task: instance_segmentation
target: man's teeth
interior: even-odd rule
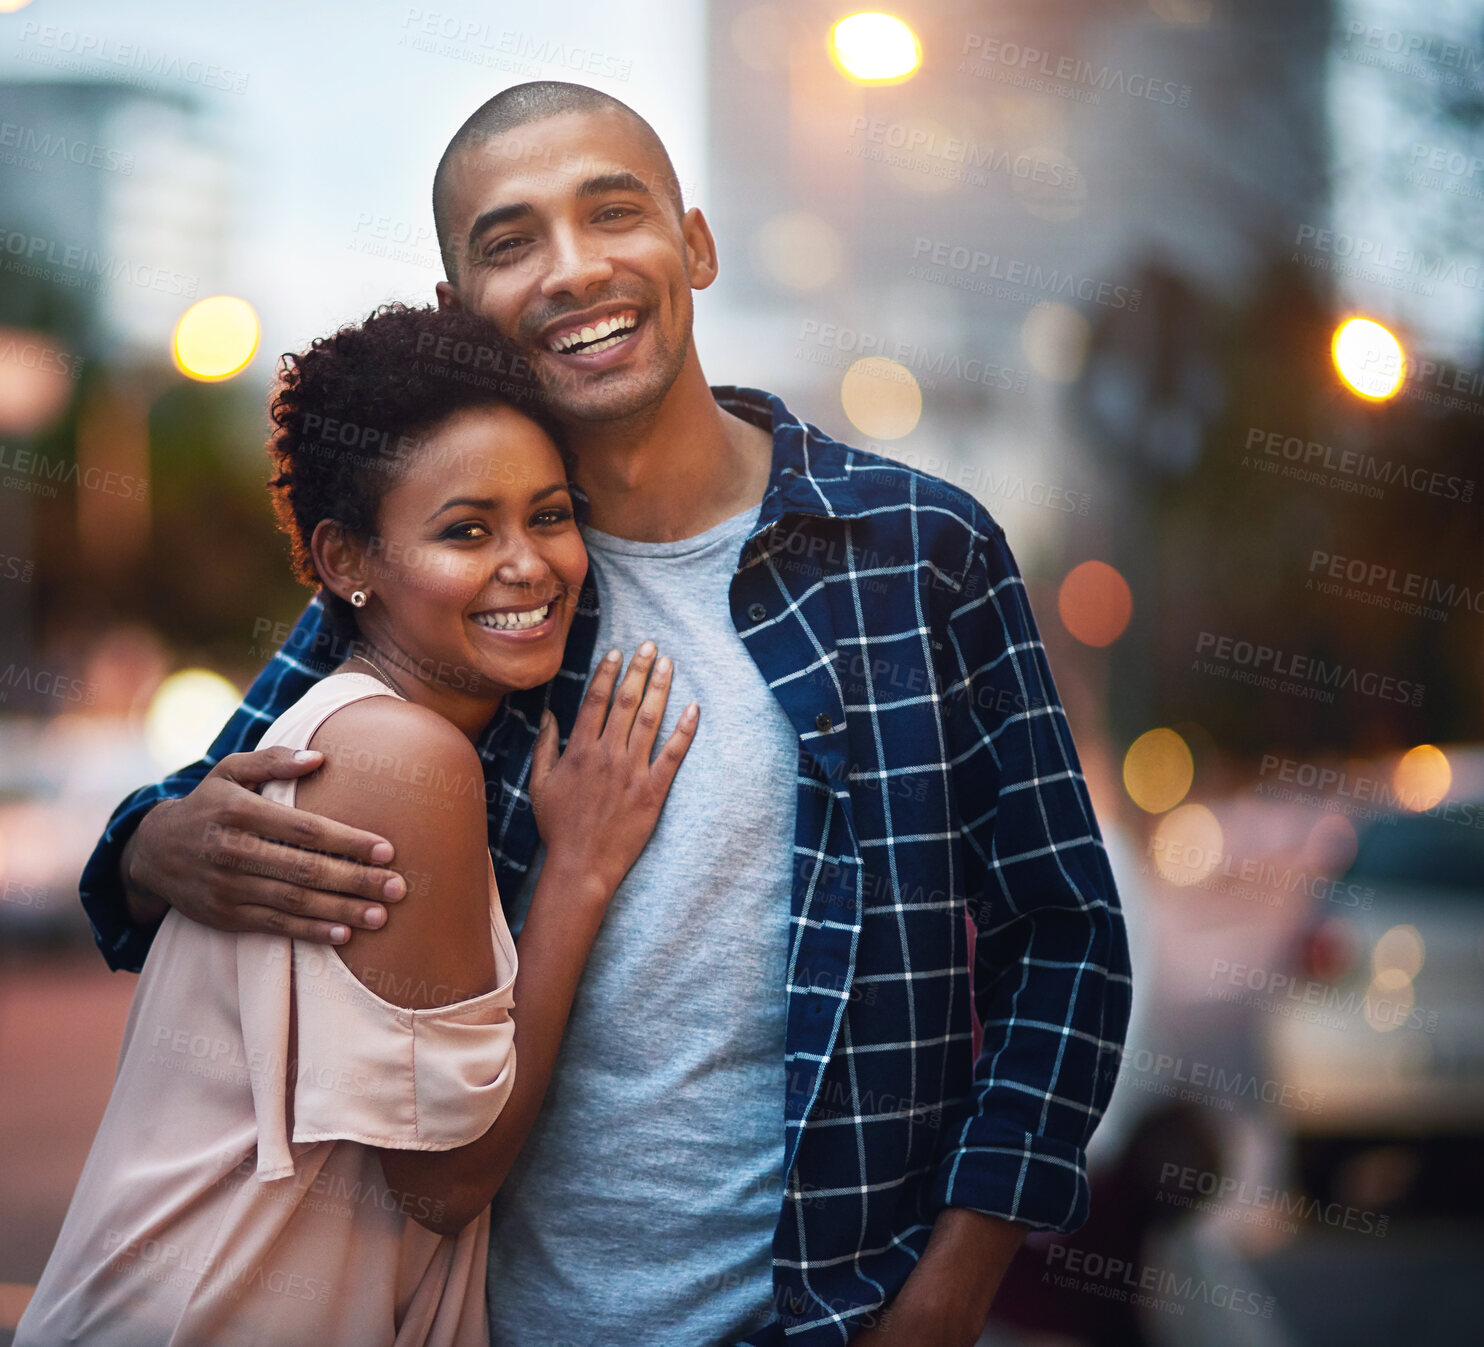
[[[499,630],[518,630],[532,627],[544,621],[550,610],[550,603],[539,608],[520,612],[506,612],[484,613],[475,616],[473,620],[480,625]]]
[[[583,346],[588,352],[607,349],[626,339],[637,325],[637,318],[630,316],[619,316],[558,337],[550,343],[550,349],[560,353],[568,352]]]

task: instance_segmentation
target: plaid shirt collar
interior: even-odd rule
[[[711,390],[716,401],[724,410],[770,433],[773,438],[773,463],[754,536],[773,526],[787,513],[836,518],[855,518],[869,512],[857,486],[844,470],[844,459],[839,446],[790,412],[779,397],[761,390],[735,386],[715,386]],[[572,491],[580,522],[586,522],[591,508],[587,495],[577,486]]]

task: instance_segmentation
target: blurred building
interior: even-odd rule
[[[1476,666],[1458,628],[1430,630],[1414,658],[1407,624],[1300,593],[1313,549],[1351,556],[1382,528],[1422,555],[1439,539],[1445,581],[1472,582],[1477,529],[1404,498],[1377,515],[1357,494],[1266,478],[1241,462],[1254,428],[1300,444],[1337,445],[1400,472],[1410,463],[1458,477],[1473,419],[1438,420],[1419,397],[1367,407],[1335,381],[1329,335],[1344,312],[1413,313],[1396,285],[1361,279],[1335,249],[1367,223],[1335,219],[1337,198],[1356,211],[1355,182],[1388,183],[1399,152],[1355,154],[1377,117],[1440,146],[1467,93],[1420,76],[1371,62],[1395,41],[1440,53],[1476,51],[1421,22],[1375,25],[1375,4],[1137,0],[893,5],[921,42],[922,66],[907,80],[876,86],[847,78],[830,57],[835,7],[714,0],[711,29],[711,219],[722,245],[722,320],[703,330],[709,373],[775,388],[826,431],[946,477],[973,492],[1005,528],[1035,592],[1089,557],[1112,563],[1134,594],[1132,623],[1104,658],[1082,651],[1071,673],[1124,741],[1159,723],[1202,722],[1225,751],[1253,751],[1245,726],[1261,715],[1272,744],[1381,747],[1447,734],[1465,687],[1434,689],[1427,709],[1361,699],[1320,706],[1190,675],[1196,634],[1214,629],[1422,684],[1426,667]],[[1393,185],[1394,242],[1451,256],[1416,189]],[[1436,335],[1413,325],[1408,350],[1428,357]],[[1357,123],[1351,87],[1360,71],[1369,123]],[[1042,592],[1042,634],[1062,640]]]
[[[868,88],[841,77],[826,48],[835,9],[815,3],[786,6],[719,0],[712,5],[712,221],[731,250],[721,278],[736,326],[728,356],[769,386],[797,392],[829,430],[849,431],[839,412],[839,378],[858,355],[900,357],[924,390],[921,429],[886,451],[972,469],[968,483],[995,513],[1017,515],[1015,493],[997,489],[1032,468],[1048,486],[1107,497],[1128,464],[1099,465],[1108,442],[1077,443],[1061,415],[1061,392],[1085,373],[1091,331],[1102,315],[1143,316],[1150,340],[1112,352],[1117,377],[1096,377],[1105,420],[1128,427],[1115,448],[1164,468],[1188,467],[1199,448],[1199,407],[1215,403],[1214,370],[1175,376],[1196,391],[1178,415],[1161,406],[1155,376],[1160,333],[1179,326],[1182,290],[1239,296],[1295,224],[1320,212],[1326,187],[1324,65],[1330,35],[1327,4],[1283,5],[1273,0],[1215,10],[1203,0],[1126,0],[1122,3],[897,5],[892,9],[920,35],[924,64],[908,81]],[[1033,533],[1054,532],[1056,508],[1030,511]],[[1174,355],[1197,361],[1201,347],[1188,341]]]
[[[7,83],[0,91],[0,435],[6,489],[0,491],[0,533],[16,566],[42,572],[39,581],[0,586],[0,622],[9,666],[26,671],[7,686],[6,712],[47,711],[54,700],[34,686],[49,657],[37,653],[39,615],[47,606],[46,585],[62,580],[65,570],[36,565],[61,530],[74,537],[85,568],[112,573],[143,553],[151,526],[149,412],[168,368],[171,333],[185,307],[214,290],[222,274],[230,202],[228,160],[205,114],[191,98],[121,84],[63,80]]]

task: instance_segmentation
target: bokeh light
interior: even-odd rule
[[[1168,728],[1157,728],[1147,732],[1134,741],[1126,753],[1123,766],[1123,779],[1126,791],[1137,806],[1148,813],[1163,813],[1172,809],[1184,799],[1193,783],[1194,769],[1193,755],[1185,741],[1176,731]]]
[[[804,292],[816,290],[831,284],[839,275],[843,259],[843,246],[835,228],[819,216],[807,211],[791,211],[772,216],[759,227],[752,241],[751,258],[755,272],[786,289]]]
[[[145,717],[145,738],[150,755],[162,770],[174,771],[200,758],[209,746],[224,723],[235,711],[241,699],[240,691],[224,677],[206,668],[188,668],[177,672],[164,679],[155,693]]]
[[[1446,755],[1433,744],[1420,744],[1409,750],[1399,761],[1393,775],[1393,789],[1402,806],[1412,812],[1422,812],[1436,806],[1446,795],[1452,783],[1452,770]]]
[[[1167,881],[1181,887],[1199,883],[1214,871],[1221,861],[1224,848],[1224,836],[1219,822],[1213,812],[1202,804],[1183,804],[1161,818],[1155,830],[1151,850],[1156,870]]]
[[[1064,625],[1072,636],[1088,646],[1104,647],[1116,640],[1127,628],[1132,612],[1132,596],[1128,584],[1114,567],[1101,561],[1091,560],[1079,564],[1067,574],[1058,592],[1058,611]]]
[[[1354,825],[1343,815],[1331,812],[1323,814],[1310,830],[1305,840],[1302,853],[1303,864],[1307,867],[1334,876],[1342,875],[1355,859],[1358,849],[1358,838]]]
[[[1415,926],[1405,924],[1392,927],[1378,940],[1372,953],[1372,969],[1376,981],[1384,987],[1395,988],[1414,981],[1425,961],[1425,942]]]
[[[839,69],[851,79],[864,84],[886,84],[900,82],[911,77],[921,65],[923,51],[913,30],[899,18],[880,12],[869,11],[855,13],[838,21],[831,30],[829,46],[832,58]]]
[[[1081,375],[1091,334],[1090,323],[1080,312],[1060,302],[1041,302],[1031,308],[1022,322],[1020,335],[1022,348],[1031,367],[1044,378],[1059,383],[1074,383]]]
[[[921,391],[914,376],[905,366],[883,357],[867,357],[854,362],[844,376],[840,392],[842,407],[854,427],[868,437],[881,440],[897,439],[910,433],[917,425],[922,409]]]
[[[61,414],[70,399],[75,375],[82,362],[57,347],[43,333],[0,326],[0,433],[28,436],[43,430]]]
[[[1380,1033],[1393,1031],[1406,1023],[1415,1003],[1415,990],[1410,980],[1391,985],[1378,977],[1368,986],[1363,1002],[1363,1015],[1370,1028]]]
[[[1341,323],[1333,335],[1332,354],[1335,367],[1343,381],[1357,394],[1369,400],[1380,401],[1391,397],[1400,389],[1405,373],[1405,356],[1399,340],[1381,324],[1367,318],[1353,317]]]
[[[251,305],[235,296],[219,295],[199,301],[188,309],[177,324],[172,345],[173,358],[178,368],[194,380],[211,382],[228,379],[246,367],[256,352],[260,336],[259,320]]]

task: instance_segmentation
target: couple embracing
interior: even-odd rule
[[[227,1345],[841,1344],[966,1347],[977,1338],[1000,1278],[1028,1229],[1072,1229],[1086,1218],[1085,1147],[1107,1103],[1129,1009],[1128,957],[1117,897],[1064,715],[1005,534],[973,498],[941,481],[833,441],[758,390],[707,387],[692,337],[692,296],[717,276],[717,246],[650,126],[622,103],[584,86],[546,82],[506,89],[470,116],[439,162],[433,204],[447,271],[434,308],[388,307],[284,360],[271,406],[274,503],[313,601],[202,761],[124,801],[87,866],[81,894],[110,965],[141,971],[109,1106],[18,1344]]]

